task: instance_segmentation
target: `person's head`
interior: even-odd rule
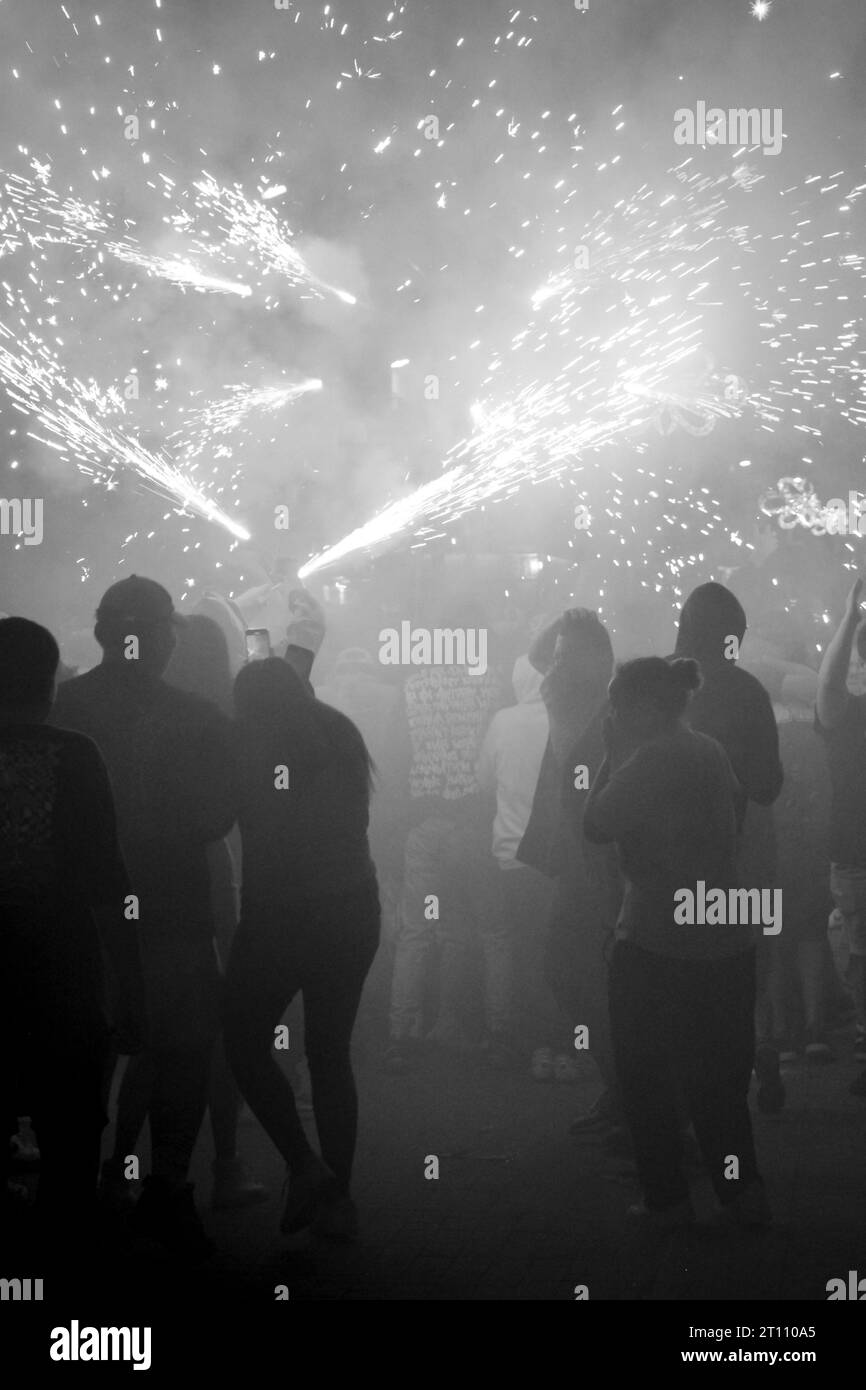
[[[372,788],[373,766],[361,734],[348,718],[310,694],[301,678],[285,659],[270,658],[249,663],[238,675],[234,687],[235,717],[246,747],[270,750],[270,755],[291,763],[293,746],[307,763],[315,748],[324,759],[332,758],[347,780],[368,795]]]
[[[203,697],[212,701],[226,713],[230,713],[232,700],[232,676],[228,645],[223,631],[215,620],[202,614],[194,614],[177,619],[176,626],[177,643],[165,670],[165,680],[177,688]]]
[[[655,657],[632,659],[619,666],[609,688],[609,700],[616,724],[636,739],[649,738],[672,727],[682,718],[692,694],[702,685],[699,664],[691,658],[676,658],[670,661]]]
[[[97,610],[94,634],[104,653],[104,660],[123,663],[139,673],[160,676],[165,669],[174,649],[176,640],[176,616],[170,595],[161,585],[149,579],[133,575],[113,585],[105,592]]]
[[[303,709],[312,699],[295,670],[284,659],[272,657],[262,660],[249,662],[239,673],[234,682],[234,707],[237,720],[261,727],[286,722],[299,707]]]
[[[34,724],[44,722],[49,715],[54,698],[55,682],[60,656],[58,645],[51,633],[42,626],[24,618],[9,617],[0,619],[0,718]]]
[[[367,676],[375,678],[378,674],[377,665],[369,651],[365,648],[356,646],[343,649],[337,656],[334,667],[335,677],[341,679],[348,677]]]
[[[587,685],[600,687],[602,696],[611,678],[614,664],[613,648],[607,629],[593,610],[582,608],[567,610],[563,620],[560,651],[573,664],[581,679]]]
[[[747,624],[745,611],[739,601],[731,591],[719,583],[709,582],[695,588],[684,604],[680,615],[676,648],[676,656],[693,657],[700,661],[725,659],[725,650],[728,639],[734,636],[740,644],[745,636]]]

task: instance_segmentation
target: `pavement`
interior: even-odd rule
[[[598,1140],[569,1135],[569,1121],[593,1101],[599,1088],[588,1060],[575,1084],[537,1083],[525,1069],[506,1073],[488,1070],[478,1054],[433,1053],[419,1072],[395,1077],[383,1072],[377,1048],[370,1046],[358,1060],[361,1124],[353,1190],[361,1217],[361,1240],[350,1248],[316,1240],[289,1250],[278,1232],[284,1169],[273,1147],[248,1113],[241,1119],[240,1148],[249,1170],[269,1187],[269,1201],[246,1211],[210,1214],[206,1222],[219,1254],[197,1277],[200,1285],[257,1301],[283,1285],[292,1300],[574,1300],[581,1285],[592,1300],[826,1300],[827,1281],[866,1268],[866,1105],[846,1090],[863,1065],[853,1061],[851,1031],[836,1038],[839,1060],[823,1067],[799,1062],[782,1068],[788,1098],[780,1115],[753,1113],[759,1159],[776,1220],[768,1232],[713,1236],[700,1229],[661,1238],[634,1238],[624,1211],[639,1195],[628,1163],[612,1164]],[[203,1132],[193,1168],[204,1207],[209,1189],[210,1143]],[[715,1209],[709,1181],[695,1169],[693,1187],[699,1218]]]

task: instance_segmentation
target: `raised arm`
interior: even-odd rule
[[[860,605],[863,583],[862,579],[857,579],[848,594],[844,616],[824,655],[819,672],[817,702],[818,719],[822,727],[829,729],[838,725],[844,717],[848,706],[849,696],[847,681],[853,642],[860,619]]]

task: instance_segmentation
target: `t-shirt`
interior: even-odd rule
[[[405,683],[405,702],[411,751],[409,790],[415,816],[453,810],[453,804],[481,794],[476,772],[482,741],[492,714],[504,702],[501,678],[491,666],[484,674],[474,675],[461,666],[434,666],[413,673]]]
[[[777,800],[784,776],[779,754],[777,727],[769,695],[757,679],[732,661],[721,659],[717,661],[701,660],[703,685],[690,699],[685,718],[691,728],[716,740],[726,752],[739,785],[736,795],[738,825],[742,826],[748,800],[766,806]]]
[[[829,841],[828,848],[833,863],[866,869],[866,695],[849,695],[843,719],[831,729],[825,729],[815,716],[815,727],[825,742],[831,785],[831,803]]]
[[[751,926],[676,924],[677,892],[685,888],[697,896],[699,883],[726,891],[737,886],[736,857],[736,780],[724,750],[715,740],[682,726],[674,732],[642,745],[612,776],[590,804],[583,819],[586,835],[594,842],[617,841],[626,885],[616,931],[617,938],[630,941],[651,952],[672,957],[710,959],[733,955],[751,948],[756,938]]]
[[[113,907],[121,924],[129,885],[117,838],[113,800],[105,766],[94,743],[78,734],[41,725],[0,725],[0,990],[14,1006],[41,1007],[90,1019],[101,1009],[102,967],[94,908]]]
[[[105,663],[60,687],[52,716],[54,725],[75,729],[94,739],[106,762],[115,798],[119,835],[134,894],[138,895],[141,929],[200,938],[213,934],[206,844],[225,837],[236,819],[229,720],[208,701],[179,690],[156,678],[148,678],[125,663]]]
[[[243,848],[242,919],[281,908],[293,900],[336,896],[374,887],[376,880],[368,843],[369,796],[363,763],[363,741],[356,727],[341,713],[310,698],[309,705],[320,712],[311,722],[311,711],[298,710],[305,726],[285,732],[239,721],[234,733],[240,828]]]

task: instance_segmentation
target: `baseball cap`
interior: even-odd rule
[[[135,575],[131,575],[109,587],[101,599],[96,615],[98,621],[124,625],[132,629],[138,626],[154,626],[167,621],[177,621],[178,616],[175,612],[170,594],[164,587],[152,580]]]

